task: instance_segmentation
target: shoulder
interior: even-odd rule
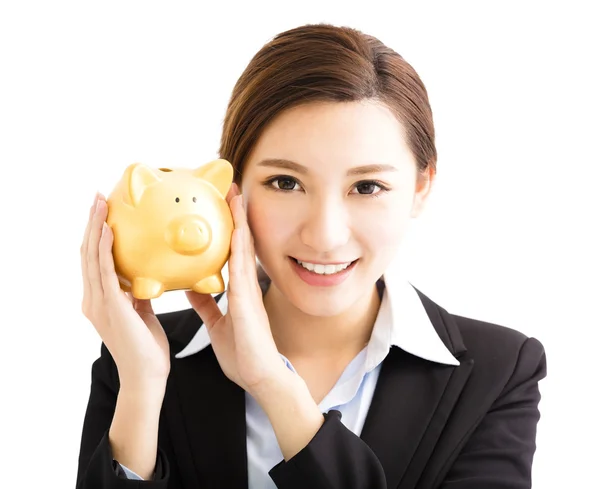
[[[495,380],[500,383],[514,372],[528,374],[533,374],[538,371],[545,373],[545,364],[546,360],[544,347],[538,339],[530,337],[508,325],[503,325],[452,313],[419,290],[415,288],[427,313],[439,336],[447,347],[461,363],[466,362],[473,364],[473,373],[487,377],[489,381]]]
[[[537,339],[529,336],[511,327],[453,314],[448,314],[460,333],[469,358],[473,363],[473,373],[475,380],[490,385],[502,386],[506,389],[528,381],[536,382],[546,376],[546,355],[544,345]]]
[[[537,352],[539,356],[544,353],[544,348],[541,342],[533,337],[529,337],[523,333],[511,327],[453,314],[449,314],[459,330],[467,350],[475,357],[481,359],[488,358],[491,362],[495,359],[511,357],[517,358],[524,348],[530,353]]]

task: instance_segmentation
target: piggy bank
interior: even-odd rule
[[[152,299],[169,290],[193,290],[200,293],[215,293],[225,291],[221,271],[229,257],[232,233],[234,227],[230,208],[225,198],[233,179],[233,168],[227,160],[219,159],[194,169],[151,168],[141,163],[134,163],[127,167],[121,179],[107,198],[108,210],[107,223],[114,233],[113,252],[115,268],[122,291],[130,291],[134,297],[140,299]]]

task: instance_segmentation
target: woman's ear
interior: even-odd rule
[[[416,186],[411,213],[411,217],[414,218],[418,217],[422,213],[432,189],[435,178],[435,170],[430,167],[424,171],[419,171],[416,180]]]

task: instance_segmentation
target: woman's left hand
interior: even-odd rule
[[[262,293],[258,283],[253,239],[248,225],[241,195],[236,184],[233,184],[227,196],[234,220],[234,225],[229,262],[229,282],[227,292],[228,310],[225,316],[221,313],[214,298],[209,294],[200,294],[193,291],[186,291],[189,302],[206,325],[213,349],[221,368],[227,377],[251,394],[262,386],[291,372],[285,365],[278,351],[272,335],[267,314],[263,304]]]

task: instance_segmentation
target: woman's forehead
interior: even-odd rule
[[[288,161],[312,170],[328,168],[348,170],[366,165],[386,165],[400,168],[407,163],[414,163],[413,156],[403,136],[402,126],[388,108],[375,103],[354,102],[342,103],[313,104],[292,108],[279,115],[264,131],[258,140],[248,164],[256,167],[275,166],[263,164],[265,160],[275,160]]]

